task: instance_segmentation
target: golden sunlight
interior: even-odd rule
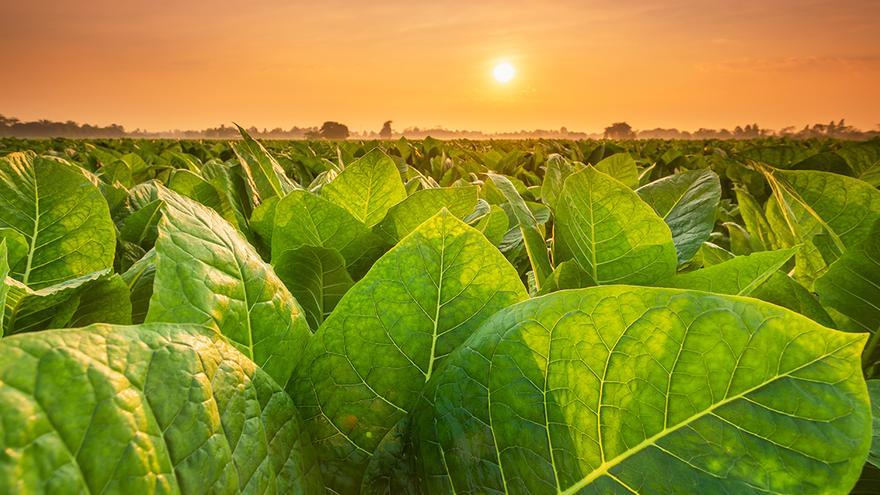
[[[493,70],[493,75],[495,79],[498,83],[505,84],[509,82],[515,77],[516,71],[513,65],[507,62],[503,62],[496,65]]]

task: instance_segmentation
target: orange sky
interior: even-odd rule
[[[384,120],[393,119],[395,128],[438,125],[488,131],[567,127],[574,130],[597,131],[613,121],[626,120],[638,129],[661,127],[730,127],[755,121],[771,129],[844,118],[865,130],[880,125],[880,1],[748,0],[734,2],[685,0],[477,1],[460,0],[286,1],[46,0],[0,0],[0,61],[0,113],[26,120],[45,118],[160,130],[208,127],[233,121],[260,127],[316,126],[325,120],[338,120],[357,130],[378,130]],[[490,74],[499,59],[512,62],[518,75],[509,85],[498,85]]]

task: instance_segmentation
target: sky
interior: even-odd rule
[[[262,127],[317,126],[328,119],[343,122],[354,130],[379,130],[385,120],[394,120],[394,128],[438,126],[494,132],[542,128],[599,131],[612,122],[626,121],[639,130],[671,126],[685,130],[728,127],[754,122],[771,129],[842,119],[862,129],[877,129],[880,121],[880,0],[765,0],[715,1],[703,0],[577,0],[573,1],[461,0],[283,1],[167,0],[0,0],[0,61],[0,114],[25,120],[44,118],[153,130],[194,129],[235,122]],[[514,66],[517,75],[506,85],[493,79],[493,68],[504,61]]]

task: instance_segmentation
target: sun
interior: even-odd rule
[[[516,71],[513,65],[507,62],[503,62],[496,65],[493,70],[493,75],[495,79],[498,83],[505,84],[509,83],[516,75]]]

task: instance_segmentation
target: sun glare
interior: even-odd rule
[[[509,82],[515,77],[516,71],[513,65],[507,62],[503,62],[495,66],[493,70],[493,75],[495,79],[498,83],[505,84]]]

